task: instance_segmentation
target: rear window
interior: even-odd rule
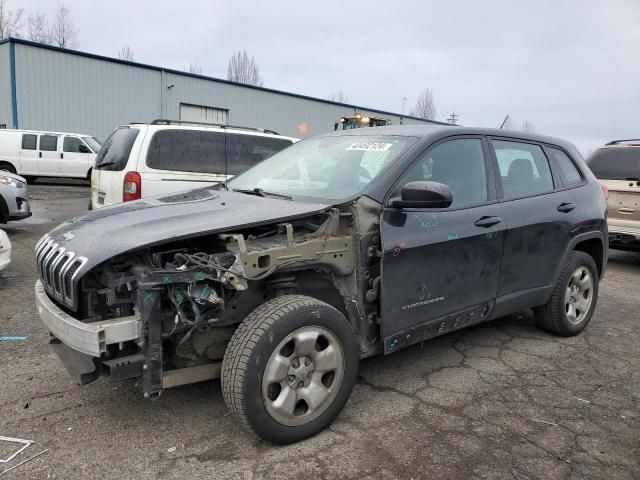
[[[152,138],[147,155],[147,165],[152,168],[165,170],[221,174],[225,174],[225,133],[193,130],[168,130],[158,131]]]
[[[139,133],[139,129],[125,127],[115,130],[107,139],[100,150],[96,158],[96,169],[120,171],[125,168],[133,145]]]
[[[598,179],[616,180],[635,179],[640,178],[640,147],[604,147],[595,151],[587,161],[588,166]]]
[[[281,138],[265,137],[251,135],[233,134],[229,133],[227,136],[227,173],[230,175],[236,175],[275,153],[292,144],[291,140]]]

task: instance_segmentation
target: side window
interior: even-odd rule
[[[560,168],[564,182],[566,186],[573,186],[582,183],[582,177],[579,171],[571,159],[560,149],[549,147],[549,151]]]
[[[459,139],[448,141],[435,146],[420,157],[402,179],[399,185],[404,185],[409,182],[416,181],[432,181],[445,184],[451,189],[453,196],[452,207],[481,203],[487,200],[487,180],[482,143],[481,139]]]
[[[193,130],[166,129],[156,132],[150,143],[146,159],[148,167],[164,170],[225,174],[225,133]]]
[[[37,135],[31,134],[23,134],[22,137],[22,143],[21,148],[25,150],[36,150]]]
[[[63,143],[63,151],[71,153],[80,153],[80,146],[82,142],[79,138],[66,136],[65,135]]]
[[[57,147],[58,137],[50,135],[40,135],[40,151],[56,151]]]
[[[290,140],[280,138],[264,137],[253,135],[246,135],[229,133],[227,136],[227,163],[228,174],[235,175],[254,165],[264,159],[292,144]]]
[[[542,149],[539,145],[508,141],[492,140],[492,144],[497,158],[503,189],[504,197],[507,199],[550,192],[554,189],[553,181],[548,161]]]

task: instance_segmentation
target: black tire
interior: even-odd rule
[[[91,182],[92,169],[91,167],[88,171],[87,176],[86,174],[86,179],[90,184]]]
[[[11,163],[5,162],[0,162],[0,171],[7,171],[11,173],[16,174],[17,172],[15,168]]]
[[[591,256],[583,252],[573,250],[567,259],[561,271],[551,296],[547,304],[534,308],[534,315],[537,325],[543,329],[564,336],[573,336],[581,332],[587,325],[591,318],[597,302],[599,286],[599,276],[595,262]],[[582,268],[587,270],[592,277],[591,300],[582,317],[572,321],[568,317],[567,311],[568,305],[564,298],[569,288],[572,275]],[[584,293],[579,294],[584,298]]]
[[[240,421],[243,428],[268,441],[278,444],[286,444],[296,442],[314,435],[330,425],[345,405],[356,381],[359,359],[358,343],[352,327],[341,313],[333,307],[316,299],[300,295],[286,295],[268,301],[258,307],[242,321],[234,333],[228,345],[223,359],[221,379],[223,396],[228,407]],[[283,349],[277,349],[287,338],[306,329],[321,329],[339,341],[342,355],[342,381],[330,387],[335,391],[326,400],[326,406],[314,413],[317,417],[309,419],[308,423],[292,426],[276,421],[264,403],[275,399],[264,399],[263,378],[267,364],[275,356],[281,355]],[[294,376],[287,374],[283,389],[288,389],[286,383]],[[313,350],[318,351],[317,339]],[[266,387],[278,386],[275,382]],[[310,380],[313,372],[307,372]],[[295,391],[301,384],[289,391]],[[300,400],[296,400],[296,410]],[[276,397],[281,394],[279,388]]]

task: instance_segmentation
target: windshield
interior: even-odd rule
[[[101,144],[95,137],[91,137],[85,136],[86,137],[82,137],[82,139],[91,149],[94,153],[96,153],[100,150],[101,146]]]
[[[122,127],[115,130],[107,139],[97,155],[96,160],[95,168],[105,170],[112,170],[119,171],[125,169],[134,142],[138,135],[140,129],[126,127]]]
[[[229,189],[244,190],[260,189],[268,192],[284,195],[337,200],[352,197],[362,192],[369,182],[377,176],[414,142],[416,138],[393,136],[359,136],[355,135],[311,138],[297,143],[273,155],[228,182]]]
[[[598,179],[616,180],[635,179],[640,178],[640,147],[619,147],[616,146],[600,148],[594,152],[587,162],[589,167]]]

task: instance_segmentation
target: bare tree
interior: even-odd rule
[[[51,43],[48,22],[46,15],[40,12],[35,12],[37,13],[30,14],[27,19],[27,38],[30,40],[41,43]]]
[[[435,118],[436,114],[436,110],[433,93],[430,88],[425,88],[419,95],[414,108],[411,113],[416,116],[422,118],[431,120]]]
[[[327,98],[331,101],[341,103],[347,103],[349,102],[349,98],[347,93],[342,91],[342,90],[331,92]]]
[[[67,8],[61,3],[58,7],[54,15],[49,32],[50,38],[52,44],[63,48],[77,48],[78,44],[78,31],[75,25],[75,22],[69,9]]]
[[[254,57],[249,58],[246,50],[239,50],[230,58],[228,67],[227,78],[228,80],[249,85],[262,86],[263,84],[263,80],[259,72],[259,68],[255,62]]]
[[[129,46],[130,45],[124,45],[120,50],[118,53],[118,58],[121,60],[130,61],[134,61],[134,57],[133,52]]]
[[[189,73],[198,74],[202,74],[202,67],[195,62],[193,62],[189,64]]]
[[[522,123],[521,131],[528,133],[534,133],[535,131],[535,126],[532,121],[526,120]]]
[[[0,38],[13,37],[20,37],[22,28],[24,24],[23,15],[23,9],[19,9],[14,11],[8,10],[7,3],[5,0],[0,0]]]

